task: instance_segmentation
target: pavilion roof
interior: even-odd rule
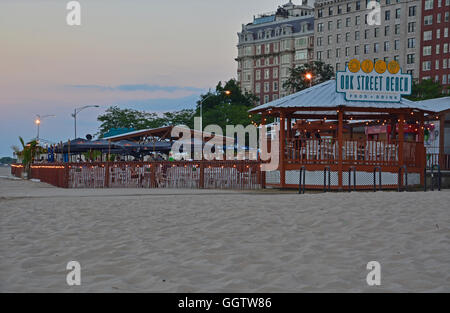
[[[443,98],[438,98],[420,101],[418,101],[420,104],[428,108],[428,110],[432,111],[436,113],[444,112],[445,111],[450,110],[450,97],[441,97]]]
[[[430,110],[429,106],[426,106],[419,102],[412,101],[402,98],[400,102],[357,101],[349,101],[345,99],[345,95],[336,91],[336,80],[330,80],[301,91],[273,101],[256,107],[250,110],[250,112],[258,112],[265,111],[269,109],[288,108],[299,108],[315,110],[319,111],[328,108],[337,109],[341,106],[357,108],[386,109],[415,109],[429,112]]]

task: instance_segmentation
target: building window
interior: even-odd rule
[[[376,39],[379,35],[379,28],[377,27],[375,28],[374,29],[374,36]]]
[[[416,6],[410,6],[409,9],[409,15],[408,13],[409,17],[417,16],[416,15]]]
[[[401,16],[401,9],[399,8],[397,8],[395,12],[396,12],[395,17],[397,19],[399,19]]]
[[[337,48],[336,51],[336,55],[335,53],[337,59],[338,58],[340,57],[340,48]]]
[[[329,8],[328,12],[329,10],[328,15],[331,16],[333,15],[333,7],[329,7]]]
[[[350,27],[351,23],[351,18],[346,18],[346,27]]]
[[[439,60],[436,60],[435,63],[435,69],[438,70],[439,70],[439,66],[440,64]]]
[[[432,31],[427,31],[423,32],[423,40],[425,41],[432,40]]]
[[[341,27],[342,22],[341,19],[339,19],[337,20],[336,29],[340,29]]]
[[[356,1],[356,8],[354,9],[359,10],[361,9],[361,5],[360,1]]]
[[[270,77],[270,70],[269,69],[265,69],[264,74],[264,79],[269,79]]]
[[[264,85],[264,92],[269,92],[270,90],[270,83],[269,82],[265,82]]]
[[[342,6],[340,5],[338,5],[337,9],[337,13],[338,15],[342,14]]]
[[[328,35],[327,39],[327,43],[329,46],[332,42],[332,36],[330,35]]]
[[[261,79],[261,71],[259,70],[257,70],[256,73],[255,77],[256,75],[256,79],[257,81]]]
[[[400,48],[400,40],[395,40],[394,43],[394,50],[399,50]]]
[[[332,29],[332,21],[328,21],[327,26],[328,31],[331,31]]]
[[[351,48],[347,47],[345,49],[345,55],[347,58],[350,54],[350,49]]]
[[[360,25],[360,16],[356,16],[355,19],[355,25]]]
[[[425,10],[429,10],[433,9],[433,1],[435,0],[425,0]]]
[[[317,54],[317,60],[322,60],[322,51],[317,51],[316,56]]]
[[[369,37],[369,31],[367,28],[364,33],[364,39],[368,39]]]
[[[415,32],[415,22],[409,22],[408,25],[408,32],[410,33]]]
[[[415,48],[415,38],[408,38],[408,48]]]
[[[295,56],[295,60],[306,60],[307,58],[307,51],[305,50],[298,50],[300,51],[296,51]]]
[[[385,26],[384,36],[389,36],[390,27],[389,26]]]
[[[379,43],[374,43],[374,50],[373,48],[374,52],[374,53],[378,53],[379,51]]]
[[[260,93],[260,85],[261,87],[260,83],[256,83],[255,86],[255,91],[257,94]]]
[[[396,24],[395,27],[395,32],[394,30],[395,35],[399,35],[400,33],[400,24]]]
[[[278,82],[276,81],[274,82],[273,83],[273,91],[276,91],[274,92],[278,91]]]
[[[360,32],[359,31],[355,31],[355,40],[360,40]]]
[[[268,103],[269,101],[269,95],[265,95],[264,98],[264,103]]]
[[[435,54],[440,54],[440,45],[438,44],[436,45]]]
[[[415,62],[415,54],[408,54],[407,57],[407,64],[414,64]]]
[[[317,40],[317,46],[322,46],[322,37],[318,37]]]
[[[433,21],[433,15],[428,15],[424,17],[424,25],[432,25]]]
[[[386,10],[388,11],[385,11],[385,21],[389,21],[390,19],[390,10]]]
[[[385,41],[384,44],[384,51],[387,52],[389,51],[389,47],[390,45],[389,41]]]
[[[370,45],[366,44],[364,46],[364,54],[368,54],[369,52],[369,46]]]
[[[347,13],[350,13],[351,11],[351,4],[349,3],[347,3],[346,10]]]
[[[324,31],[323,30],[323,23],[318,23],[317,31],[320,32]]]
[[[324,10],[320,9],[318,11],[318,18],[322,18],[323,16],[323,11]]]
[[[432,47],[430,46],[424,46],[423,49],[423,56],[429,56],[431,55]]]
[[[422,71],[427,71],[431,70],[431,61],[424,61],[422,64]]]
[[[355,53],[353,54],[358,55],[359,55],[359,46],[355,46]]]
[[[336,42],[337,44],[340,43],[341,36],[342,35],[338,34],[336,36]]]
[[[351,33],[347,32],[345,38],[346,38],[346,42],[348,42],[350,39],[350,34]]]

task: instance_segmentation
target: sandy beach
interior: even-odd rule
[[[10,169],[0,168],[0,181],[0,292],[450,292],[450,192],[382,193],[340,193],[300,195],[288,192],[266,191],[245,192],[206,190],[147,189],[71,190],[59,189],[42,183],[5,178]],[[381,263],[382,278],[380,287],[369,287],[366,282],[367,264],[370,260]],[[81,264],[81,286],[69,287],[66,282],[66,264],[73,259]]]

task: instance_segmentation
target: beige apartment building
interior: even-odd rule
[[[279,7],[277,11],[256,16],[251,23],[242,26],[242,31],[238,33],[238,56],[236,60],[238,64],[237,77],[241,86],[244,91],[253,93],[259,97],[261,103],[266,103],[288,95],[289,91],[282,87],[289,75],[289,69],[297,65],[312,61],[314,57],[314,8],[305,1],[300,5],[295,5],[290,1],[286,4]]]
[[[315,58],[333,66],[336,71],[343,71],[350,60],[354,58],[361,60],[368,59],[375,61],[382,59],[386,61],[394,60],[398,61],[404,73],[410,73],[417,80],[420,74],[421,7],[421,0],[385,0],[377,1],[380,5],[381,10],[380,19],[380,25],[370,25],[371,10],[367,8],[369,1],[363,0],[315,0],[315,41],[314,52]]]

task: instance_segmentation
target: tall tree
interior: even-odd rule
[[[335,73],[333,67],[330,65],[320,61],[315,61],[303,64],[299,66],[290,69],[290,74],[288,79],[283,85],[284,88],[292,91],[293,92],[297,92],[307,88],[311,85],[315,85],[329,80],[335,77]],[[311,82],[306,76],[307,74],[311,74]]]
[[[102,136],[112,129],[122,128],[139,130],[142,129],[156,128],[171,125],[188,124],[192,119],[194,114],[194,110],[183,110],[175,112],[167,112],[158,117],[158,114],[130,109],[121,109],[115,105],[106,110],[105,114],[98,116],[97,120],[101,122],[99,129],[99,135]]]
[[[428,80],[422,80],[420,83],[414,82],[412,88],[412,92],[411,96],[407,96],[406,98],[414,101],[431,99],[446,96],[443,92],[443,88],[439,82],[434,82],[430,79]]]
[[[208,92],[207,94],[201,95],[201,99],[197,104],[195,116],[200,116],[200,109],[203,104],[203,126],[214,124],[219,125],[225,131],[226,125],[243,125],[245,126],[251,124],[252,120],[248,112],[249,109],[254,106],[258,99],[256,96],[250,93],[243,92],[236,80],[231,79],[223,84],[219,82],[214,92]]]

